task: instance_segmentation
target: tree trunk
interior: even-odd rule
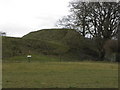
[[[105,41],[104,39],[101,39],[101,37],[97,37],[96,39],[95,37],[95,41],[98,51],[98,60],[103,61],[105,58],[105,51],[104,47]]]
[[[115,61],[118,62],[120,62],[120,56],[118,52],[117,51]]]
[[[105,59],[105,49],[103,48],[102,47],[100,51],[99,49],[99,60],[102,61]]]

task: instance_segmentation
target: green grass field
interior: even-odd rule
[[[3,88],[118,88],[118,64],[116,63],[95,62],[30,62],[32,63],[24,62],[17,63],[13,62],[9,63],[3,63]]]

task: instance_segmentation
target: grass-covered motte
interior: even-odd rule
[[[40,62],[29,62],[31,63],[25,62],[22,62],[18,63],[3,63],[3,78],[2,76],[3,82],[2,81],[3,88],[118,88],[118,64],[116,63],[95,62]]]
[[[56,56],[58,57],[63,56],[67,58],[71,59],[71,57],[75,57],[73,58],[79,60],[86,59],[90,59],[95,60],[98,56],[96,48],[93,40],[88,39],[81,36],[80,33],[75,31],[76,30],[66,29],[47,29],[45,30],[41,30],[34,32],[32,32],[26,35],[21,38],[9,37],[3,37],[2,40],[2,47],[3,45],[2,54],[3,60],[7,58],[7,59],[13,57],[27,55],[29,52],[33,55],[37,55],[41,54],[48,55]]]
[[[42,55],[57,57],[61,57],[65,60],[68,59],[73,61],[76,60],[80,60],[78,61],[85,60],[98,60],[99,55],[99,51],[98,50],[94,39],[86,38],[80,35],[80,33],[72,29],[42,29],[44,30],[40,30],[33,32],[31,32],[21,38],[9,37],[3,37],[2,40],[2,47],[3,45],[2,52],[2,56],[3,60],[16,57],[20,57],[25,58],[21,56],[25,56],[30,53],[30,54],[35,55],[39,55],[36,57],[40,57]],[[105,45],[105,51],[106,55],[105,56],[105,60],[110,61],[116,61],[116,57],[119,57],[120,55],[120,53],[117,53],[117,51],[120,52],[116,49],[118,48],[117,44],[117,40],[109,40]]]

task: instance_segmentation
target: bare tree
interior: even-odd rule
[[[81,34],[81,35],[85,37],[86,36],[88,27],[87,26],[88,15],[89,11],[88,11],[89,9],[88,4],[90,3],[80,2],[76,2],[74,1],[69,3],[71,4],[69,5],[71,14],[67,16],[64,17],[57,22],[57,26],[63,26],[64,28],[68,28],[78,30]]]
[[[91,13],[89,13],[89,18],[90,16],[89,23],[91,24],[89,24],[91,28],[89,29],[89,33],[95,38],[96,44],[98,48],[99,53],[99,57],[102,61],[103,60],[105,56],[105,52],[104,45],[106,41],[117,35],[118,29],[117,29],[120,19],[119,20],[120,16],[119,8],[120,6],[120,1],[119,3],[113,2],[97,2],[93,3],[90,3],[91,5],[90,4],[91,10],[90,9]]]
[[[60,24],[66,26],[64,27],[68,27],[79,30],[84,37],[88,34],[92,36],[95,39],[99,54],[99,59],[104,61],[105,53],[104,45],[106,41],[116,36],[118,32],[117,26],[118,28],[118,24],[120,21],[120,2],[82,2],[79,0],[78,0],[70,3],[70,7],[72,14],[66,17],[68,18],[64,17],[64,18],[60,20]]]

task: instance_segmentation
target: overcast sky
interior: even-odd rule
[[[69,14],[69,6],[68,8],[69,2],[71,0],[0,0],[0,31],[2,31],[6,32],[8,36],[21,37],[26,34],[32,31],[34,31],[47,28],[55,28],[55,24],[57,20],[61,18],[61,17],[66,15]]]

